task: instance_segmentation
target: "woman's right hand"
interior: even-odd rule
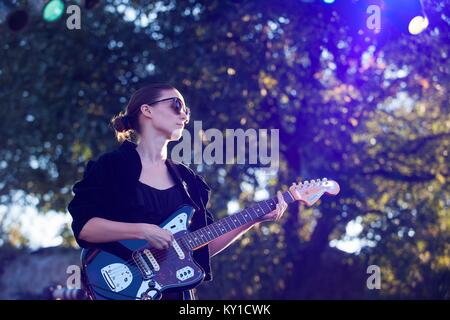
[[[157,225],[153,224],[139,223],[138,226],[139,238],[148,241],[150,245],[157,249],[162,250],[168,249],[174,239],[173,234],[166,230],[161,228]]]

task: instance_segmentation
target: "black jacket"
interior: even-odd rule
[[[74,197],[67,207],[73,219],[72,228],[76,240],[81,247],[87,248],[95,245],[80,239],[79,234],[86,222],[95,216],[115,221],[128,222],[142,222],[130,220],[130,216],[137,216],[145,210],[142,200],[137,195],[136,188],[142,169],[142,164],[134,143],[125,141],[116,149],[100,156],[97,161],[90,160],[87,165],[83,179],[75,183],[73,187]],[[190,201],[189,205],[195,208],[195,212],[191,220],[190,230],[194,231],[213,222],[213,216],[206,208],[209,197],[210,189],[202,177],[194,173],[191,169],[180,163],[168,160],[169,171],[176,183],[182,185],[187,197]],[[205,281],[212,280],[208,245],[194,251],[194,258],[202,267],[206,274]],[[127,212],[139,213],[127,216]]]

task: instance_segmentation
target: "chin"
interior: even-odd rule
[[[174,130],[173,130],[171,134],[170,133],[170,138],[168,138],[172,141],[178,141],[182,136],[183,130],[182,128],[178,128]]]

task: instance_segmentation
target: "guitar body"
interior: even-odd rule
[[[193,251],[181,241],[176,241],[188,233],[188,225],[194,209],[187,205],[181,207],[159,226],[173,233],[176,243],[167,250],[159,250],[151,247],[146,240],[126,240],[109,243],[101,248],[83,249],[81,256],[82,260],[83,280],[91,299],[133,300],[148,299],[160,299],[163,292],[187,290],[196,286],[206,277],[204,271],[192,258]]]
[[[133,300],[148,299],[160,299],[163,292],[176,291],[183,291],[194,287],[201,283],[205,276],[204,270],[193,260],[193,251],[205,245],[223,235],[246,224],[260,222],[262,217],[276,209],[277,197],[260,202],[254,206],[225,217],[195,231],[189,233],[188,228],[194,209],[186,205],[181,207],[159,226],[169,231],[174,235],[174,240],[169,248],[165,250],[159,250],[151,247],[147,241],[141,240],[127,240],[98,245],[96,249],[83,249],[82,254],[82,260],[83,280],[89,296],[93,299]],[[286,203],[301,201],[311,207],[324,193],[336,195],[340,189],[336,181],[324,179],[306,181],[299,185],[294,184],[282,195]]]

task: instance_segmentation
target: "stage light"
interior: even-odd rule
[[[51,0],[47,3],[46,3],[43,9],[42,14],[44,20],[50,22],[56,21],[57,20],[62,17],[62,16],[64,12],[64,4],[62,0]]]
[[[387,16],[389,18],[391,26],[399,29],[400,31],[405,33],[408,32],[413,35],[419,34],[425,30],[428,26],[429,22],[427,17],[424,12],[422,4],[420,0],[386,0]]]
[[[410,22],[408,26],[408,31],[413,35],[417,35],[424,31],[428,26],[429,24],[427,17],[419,16],[415,16]]]
[[[322,1],[328,4],[331,4],[335,2],[335,0],[324,0]]]

